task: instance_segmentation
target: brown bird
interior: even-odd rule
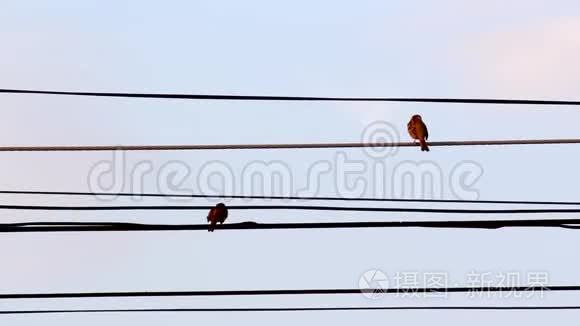
[[[207,221],[210,223],[208,229],[209,232],[213,232],[217,223],[223,224],[228,216],[228,211],[224,203],[218,203],[215,207],[211,208],[209,212],[207,217]]]
[[[427,145],[426,141],[428,138],[428,130],[420,115],[416,114],[418,115],[413,115],[407,126],[409,134],[414,140],[420,141],[421,151],[429,151],[429,147]]]

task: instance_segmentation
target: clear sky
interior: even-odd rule
[[[580,3],[576,1],[497,0],[475,1],[234,1],[22,1],[3,1],[0,13],[0,88],[84,91],[332,96],[486,97],[579,100],[577,86],[580,81]],[[356,288],[363,273],[376,268],[387,274],[392,285],[396,273],[447,273],[450,286],[466,285],[469,273],[548,272],[550,284],[580,284],[577,261],[578,231],[550,229],[509,229],[485,231],[412,229],[404,230],[371,230],[344,230],[219,232],[101,233],[0,235],[0,293],[112,291],[328,288]],[[429,126],[431,140],[578,138],[578,108],[548,107],[373,103],[223,102],[9,95],[0,95],[0,145],[68,145],[359,142],[366,127],[385,120],[398,129],[390,135],[407,141],[406,124],[411,114],[420,113]],[[361,149],[343,150],[210,151],[128,153],[115,171],[113,190],[155,192],[222,192],[251,195],[270,193],[247,180],[247,170],[275,160],[291,171],[282,191],[295,194],[306,188],[318,195],[398,197],[408,189],[395,173],[402,164],[422,162],[439,177],[432,180],[436,198],[578,201],[578,148],[572,145],[471,148],[434,148],[427,154],[415,148],[400,148],[394,155],[377,159]],[[580,318],[578,312],[498,312],[400,311],[394,312],[222,313],[193,313],[14,316],[0,316],[1,325],[96,325],[109,324],[172,325],[249,323],[293,325],[302,322],[345,324],[380,321],[422,325],[431,322],[468,322],[474,325],[515,321],[541,325],[556,318]],[[362,296],[263,298],[66,300],[1,301],[0,309],[198,307],[400,305],[491,305],[578,304],[577,294],[549,294],[542,298],[469,298],[464,295],[450,295],[446,298],[386,298],[370,300]],[[0,183],[2,190],[90,191],[95,189],[94,173],[113,153],[1,153]],[[204,223],[206,212],[2,212],[3,221],[125,221],[151,223]],[[228,222],[249,221],[469,219],[489,217],[406,214],[353,214],[295,212],[231,211]],[[3,196],[2,203],[82,205],[177,204],[164,199],[115,199]],[[363,174],[345,177],[341,157],[368,168]],[[313,179],[309,169],[328,166],[331,171]],[[405,197],[422,197],[423,184]],[[198,200],[179,203],[206,205],[216,202]],[[260,201],[230,201],[234,203],[268,204]],[[381,166],[381,176],[372,169]],[[420,207],[429,205],[386,205]]]

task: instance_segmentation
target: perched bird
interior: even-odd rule
[[[413,115],[407,126],[409,134],[414,140],[420,141],[421,151],[429,151],[429,147],[427,145],[426,141],[428,138],[428,130],[420,115]]]
[[[228,216],[228,211],[224,203],[218,203],[215,207],[211,208],[209,212],[207,217],[207,221],[210,223],[208,229],[209,232],[213,232],[217,223],[223,224]]]

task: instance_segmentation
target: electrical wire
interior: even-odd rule
[[[129,292],[91,292],[69,293],[22,293],[0,294],[0,300],[31,299],[53,299],[98,298],[139,297],[204,297],[227,296],[271,296],[294,295],[336,295],[369,294],[432,293],[483,293],[512,292],[534,292],[538,293],[547,292],[569,292],[580,291],[580,286],[573,286],[565,285],[563,286],[531,285],[529,286],[507,287],[488,286],[484,287],[448,287],[426,288],[378,288],[374,289],[370,288],[356,289],[294,289],[272,290],[227,290],[213,291],[209,290],[197,291],[151,291]]]
[[[580,208],[553,208],[531,209],[454,209],[432,208],[404,208],[382,207],[355,207],[333,206],[293,205],[232,205],[227,206],[228,210],[296,210],[319,211],[340,211],[373,212],[395,212],[418,213],[470,214],[561,214],[580,213]],[[18,210],[51,211],[123,211],[146,210],[208,210],[214,207],[206,205],[198,206],[176,205],[148,205],[104,206],[59,206],[37,205],[0,205],[0,210]]]
[[[248,195],[227,195],[185,194],[171,194],[149,193],[119,193],[97,192],[82,192],[60,191],[33,191],[11,190],[0,190],[0,194],[52,195],[75,196],[99,196],[122,197],[149,197],[172,198],[210,198],[233,199],[253,199],[276,200],[290,200],[337,201],[354,201],[385,202],[414,202],[437,203],[462,203],[485,204],[507,204],[530,205],[571,205],[575,206],[580,205],[580,202],[558,201],[526,201],[504,200],[469,200],[429,199],[378,198],[360,197],[341,197],[319,196],[270,196]]]
[[[216,226],[216,230],[273,230],[296,229],[358,229],[381,228],[419,228],[462,229],[493,229],[523,227],[550,227],[570,229],[580,229],[580,219],[534,219],[530,220],[482,220],[460,221],[411,221],[389,222],[335,222],[313,223],[264,223],[248,222],[224,224]],[[207,231],[207,224],[149,224],[114,222],[107,223],[95,222],[26,222],[24,223],[12,223],[0,224],[0,233],[62,232],[104,232],[183,231]]]
[[[580,101],[556,100],[503,99],[463,98],[442,98],[390,97],[323,97],[301,96],[275,96],[253,95],[231,95],[209,94],[177,94],[145,93],[126,93],[104,92],[84,92],[62,91],[36,90],[14,89],[0,89],[0,93],[13,94],[61,95],[74,96],[109,97],[136,98],[173,99],[206,100],[239,101],[309,101],[358,102],[405,102],[440,103],[465,104],[497,104],[520,105],[558,105],[575,106],[580,105]]]
[[[171,151],[194,150],[245,150],[249,149],[258,150],[281,149],[314,149],[347,148],[388,147],[418,147],[419,143],[409,142],[357,143],[317,143],[287,144],[236,144],[214,145],[106,145],[84,146],[65,145],[61,146],[0,146],[0,152],[66,152],[89,151]],[[448,146],[489,146],[522,145],[545,145],[580,144],[580,139],[574,138],[572,139],[531,139],[497,140],[452,141],[438,141],[428,142],[429,147]]]
[[[125,309],[100,309],[66,310],[0,310],[0,315],[23,315],[46,314],[72,314],[87,313],[91,314],[96,313],[127,313],[168,312],[174,313],[179,312],[277,312],[334,311],[367,311],[390,310],[580,310],[580,306],[385,306],[364,306],[366,307],[359,306],[357,307],[292,307],[252,308],[165,308]]]

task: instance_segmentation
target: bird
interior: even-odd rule
[[[420,115],[416,114],[411,117],[411,119],[407,125],[409,134],[413,139],[419,141],[421,147],[421,151],[429,151],[429,147],[427,145],[426,141],[428,138],[428,130]]]
[[[208,232],[213,232],[217,223],[223,224],[228,216],[228,211],[224,203],[218,203],[215,207],[211,208],[209,212],[207,217],[207,221],[210,223],[208,227]]]

